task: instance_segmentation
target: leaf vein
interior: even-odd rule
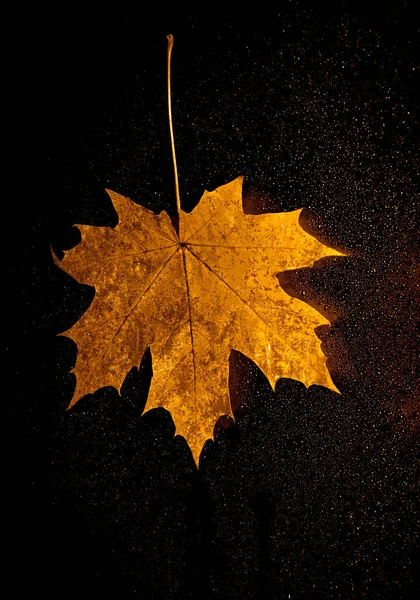
[[[139,295],[134,304],[126,315],[115,333],[111,339],[106,346],[105,350],[92,369],[95,369],[98,365],[105,357],[110,347],[114,342],[116,337],[123,327],[133,312],[141,302],[144,298],[153,285],[157,280],[165,268],[172,259],[176,253],[178,249],[178,247],[165,262],[161,267],[146,289]]]

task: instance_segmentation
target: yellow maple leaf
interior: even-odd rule
[[[112,386],[119,391],[128,371],[139,364],[147,347],[151,350],[153,375],[145,411],[161,406],[170,411],[178,434],[185,437],[197,464],[204,442],[213,437],[214,424],[220,415],[232,415],[229,396],[228,377],[229,357],[232,349],[238,350],[254,361],[266,376],[273,387],[279,378],[288,377],[302,381],[305,385],[320,384],[335,390],[314,328],[329,322],[309,305],[288,295],[281,287],[276,276],[281,271],[310,266],[320,258],[341,253],[322,244],[299,226],[300,211],[254,215],[244,214],[242,204],[242,176],[230,183],[205,194],[191,214],[180,211],[179,236],[166,212],[156,214],[112,191],[108,191],[118,215],[118,223],[115,228],[78,225],[83,240],[56,263],[77,281],[95,287],[95,295],[89,310],[64,334],[76,341],[78,353],[75,369],[76,387],[70,407],[85,395],[105,386]]]
[[[173,35],[168,35],[168,110],[180,235],[175,230],[167,213],[156,214],[114,192],[107,190],[118,215],[118,225],[114,228],[79,225],[82,241],[59,261],[53,253],[54,261],[77,281],[95,287],[95,295],[91,305],[82,317],[65,334],[76,342],[79,351],[75,368],[76,386],[70,407],[82,397],[102,387],[111,386],[119,391],[128,371],[139,364],[147,348],[152,352],[153,375],[145,411],[161,406],[170,411],[178,434],[185,436],[197,464],[204,442],[212,437],[214,425],[220,415],[232,415],[229,396],[228,377],[229,355],[234,348],[255,361],[273,386],[280,377],[296,378],[307,385],[316,383],[335,389],[313,328],[329,322],[314,309],[303,302],[288,295],[280,286],[276,277],[279,272],[309,266],[322,257],[341,254],[323,245],[303,230],[298,223],[300,211],[259,215],[244,214],[242,203],[242,176],[212,192],[205,192],[199,203],[190,214],[181,210],[171,110],[170,69]]]

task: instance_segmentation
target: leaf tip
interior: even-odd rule
[[[60,266],[61,261],[60,260],[54,251],[54,250],[51,243],[50,246],[50,250],[53,260],[54,264],[58,266]]]
[[[66,409],[66,413],[68,411],[76,404],[77,400],[76,401],[75,396],[73,396],[73,397],[68,405]]]
[[[113,201],[113,197],[115,197],[115,192],[107,188],[105,188],[105,192],[107,193],[111,200],[112,201]]]

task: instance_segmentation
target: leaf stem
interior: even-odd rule
[[[180,216],[181,207],[180,198],[177,167],[176,158],[174,138],[172,117],[171,96],[171,56],[174,40],[173,36],[170,33],[167,37],[168,42],[167,55],[167,78],[168,100],[168,107],[169,123],[171,143],[174,172],[175,183],[176,201],[177,206],[178,216]]]

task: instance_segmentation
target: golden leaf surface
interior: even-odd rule
[[[112,386],[119,391],[128,372],[134,366],[138,367],[148,346],[151,350],[153,374],[145,411],[161,406],[170,411],[178,434],[185,437],[197,464],[204,442],[213,437],[214,424],[220,415],[232,415],[228,382],[229,357],[232,349],[238,350],[255,362],[273,386],[280,377],[294,378],[308,385],[317,383],[335,390],[314,327],[329,323],[316,310],[300,300],[289,296],[280,286],[276,275],[281,271],[310,266],[319,258],[340,253],[322,244],[302,229],[298,223],[300,211],[254,215],[244,214],[242,204],[242,176],[232,182],[204,194],[192,213],[180,212],[179,237],[165,211],[157,215],[113,191],[108,191],[119,218],[116,228],[79,225],[82,241],[55,263],[79,282],[95,287],[95,296],[88,310],[65,334],[77,343],[78,353],[75,369],[76,387],[70,406],[86,395],[104,386]]]

